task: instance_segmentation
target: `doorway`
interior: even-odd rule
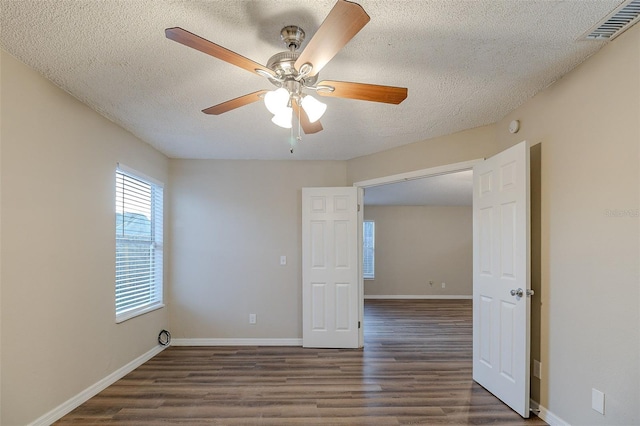
[[[529,207],[529,147],[525,141],[477,164],[474,168],[472,207],[472,285],[471,292],[473,301],[473,379],[491,392],[524,417],[529,417],[529,352],[530,302],[529,255]],[[450,175],[452,166],[448,166],[449,170],[439,175]],[[407,176],[395,176],[392,181],[401,180]]]
[[[472,299],[472,198],[473,176],[472,170],[458,172],[371,187],[365,190],[364,203],[365,238],[368,228],[372,228],[373,241],[364,240],[365,271],[364,278],[365,296],[369,299]]]
[[[380,188],[384,192],[389,192],[394,193],[393,188],[397,189],[399,185],[406,185],[406,189],[412,181],[420,182],[424,182],[426,179],[458,173],[471,171],[474,165],[484,161],[484,159],[476,159],[474,160],[429,168],[367,180],[355,182],[353,186],[361,189],[363,193],[379,192]],[[359,319],[364,325],[364,313],[365,281],[361,279],[359,293],[360,297],[359,304],[360,317]],[[417,198],[416,192],[420,192],[419,185],[412,186],[411,190],[406,190],[402,192],[414,194],[412,195]],[[364,329],[360,329],[360,346],[364,346]],[[367,209],[364,206],[360,214]],[[442,285],[441,283],[437,284],[434,279],[434,285]],[[405,194],[403,197],[406,198],[411,195]],[[397,202],[402,197],[397,197]],[[384,196],[386,199],[390,196]],[[364,204],[364,198],[361,203]]]

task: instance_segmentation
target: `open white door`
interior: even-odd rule
[[[522,142],[474,166],[473,203],[473,379],[500,399],[523,417],[529,417],[530,371],[530,254],[529,149],[527,143]]]
[[[335,188],[302,188],[302,232],[303,312],[303,346],[321,348],[357,348],[359,341],[358,323],[359,319],[359,286],[358,203],[358,187],[337,187]]]

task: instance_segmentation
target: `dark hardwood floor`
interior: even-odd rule
[[[471,300],[415,300],[393,301],[367,300],[365,306],[365,348],[361,350],[305,349],[298,347],[170,347],[60,420],[57,425],[288,425],[386,425],[409,424],[432,425],[440,424],[545,425],[538,417],[523,419],[471,379],[471,349],[472,345]]]

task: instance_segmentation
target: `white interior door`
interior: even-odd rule
[[[530,366],[530,304],[529,181],[529,148],[525,141],[474,166],[473,213],[473,379],[503,401],[523,417],[529,417]]]
[[[358,189],[354,187],[334,188],[302,188],[303,302],[303,346],[325,348],[357,348],[359,344],[359,272],[360,274],[358,235]]]

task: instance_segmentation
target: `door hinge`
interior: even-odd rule
[[[357,206],[357,210],[359,213],[361,209],[361,205],[359,203]]]
[[[362,328],[361,327],[361,323],[362,322],[358,321],[358,329]]]

